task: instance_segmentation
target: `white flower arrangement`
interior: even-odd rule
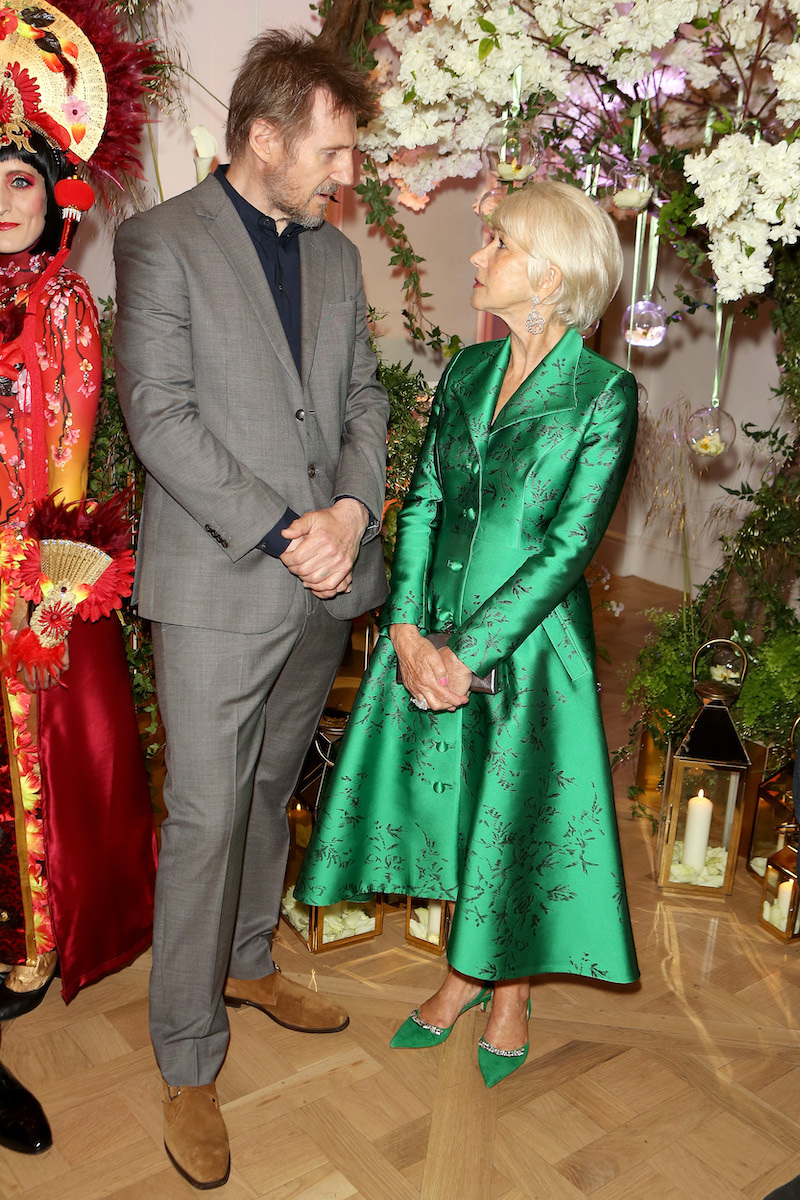
[[[683,188],[701,200],[693,219],[708,231],[708,255],[722,301],[760,293],[771,282],[770,256],[773,245],[794,243],[800,234],[800,140],[794,142],[795,123],[800,121],[800,43],[796,42],[800,0],[773,0],[769,5],[743,0],[560,0],[505,0],[415,0],[415,7],[399,15],[384,15],[385,35],[396,56],[394,67],[383,53],[375,77],[383,93],[382,116],[366,130],[362,146],[379,166],[381,177],[400,185],[400,201],[420,209],[432,191],[448,177],[477,177],[483,166],[481,150],[518,95],[528,113],[538,114],[547,140],[547,167],[584,182],[584,171],[594,170],[594,185],[610,186],[610,172],[623,154],[623,130],[644,113],[646,122],[639,154],[647,157],[647,123],[657,131],[662,149],[688,150],[681,175],[662,184],[661,201]],[[634,196],[633,212],[652,198]]]

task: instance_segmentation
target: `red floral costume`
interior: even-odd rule
[[[91,524],[91,511],[67,506],[85,496],[90,443],[102,379],[101,350],[96,310],[83,278],[63,266],[41,289],[37,285],[51,257],[26,253],[0,257],[0,636],[3,652],[2,685],[5,725],[0,737],[0,962],[32,964],[40,953],[58,950],[64,998],[70,1000],[80,988],[131,960],[150,943],[155,849],[147,787],[119,622],[112,611],[120,590],[101,578],[93,595],[81,593],[68,636],[69,664],[58,685],[31,695],[16,672],[26,638],[35,645],[32,633],[16,634],[26,603],[42,600],[39,552],[43,508],[56,525]],[[114,584],[128,571],[130,553],[121,553],[115,566]],[[91,539],[59,528],[52,536],[85,542]],[[57,605],[47,614],[51,625],[59,625],[60,611]],[[35,310],[23,328],[31,294]],[[57,505],[43,500],[57,491]],[[64,653],[56,648],[56,666]]]

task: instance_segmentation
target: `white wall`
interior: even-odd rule
[[[420,215],[401,210],[400,216],[416,252],[424,256],[424,286],[431,293],[430,314],[434,322],[468,342],[476,339],[476,321],[470,305],[473,272],[468,259],[481,243],[481,228],[471,206],[481,190],[478,180],[445,184]],[[239,63],[250,41],[260,30],[274,26],[316,28],[306,0],[189,0],[171,11],[170,25],[183,49],[183,59],[190,73],[221,101],[226,101]],[[713,377],[713,316],[700,313],[670,328],[660,348],[634,351],[631,367],[649,394],[648,421],[683,394],[695,409],[709,404]],[[350,193],[341,206],[342,227],[362,252],[366,290],[371,305],[388,314],[378,327],[384,358],[420,365],[431,380],[441,373],[442,363],[412,343],[404,331],[401,313],[403,302],[397,273],[388,266],[389,250],[383,238],[365,222],[361,203]],[[601,552],[602,561],[619,574],[634,574],[678,588],[683,575],[680,547],[659,524],[645,526],[644,519],[655,480],[646,479],[643,494],[628,486]],[[777,410],[769,389],[777,383],[775,340],[765,319],[753,325],[743,321],[734,331],[722,403],[735,419],[770,425]],[[188,130],[197,123],[206,125],[219,140],[223,162],[225,107],[187,77],[185,87],[187,123],[165,117],[152,127],[164,196],[174,195],[194,185],[193,146]],[[720,561],[716,535],[705,528],[710,508],[722,497],[719,483],[734,487],[743,475],[738,456],[745,450],[741,433],[733,450],[699,477],[694,464],[687,462],[686,477],[690,482],[690,578],[700,583]],[[103,298],[114,291],[109,232],[95,214],[79,232],[72,262],[86,275],[96,295]],[[622,314],[631,299],[628,273],[600,332],[600,352],[624,364],[627,351],[620,329]],[[677,306],[671,295],[680,264],[668,252],[663,254],[657,281],[669,310]],[[630,267],[632,222],[621,229]],[[154,180],[152,158],[145,146],[148,180]]]

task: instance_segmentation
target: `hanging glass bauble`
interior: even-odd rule
[[[535,174],[542,160],[544,149],[542,140],[534,126],[523,118],[510,118],[492,125],[485,138],[482,149],[482,155],[486,164],[502,183],[523,183]]]
[[[498,186],[490,189],[483,194],[479,200],[477,209],[478,215],[483,222],[491,229],[493,224],[492,215],[499,201],[509,194],[509,189],[504,186]]]
[[[623,335],[628,343],[639,348],[648,348],[658,346],[666,336],[667,324],[665,310],[653,301],[642,299],[626,309],[621,326]]]
[[[715,406],[710,406],[696,411],[689,416],[684,432],[685,439],[691,451],[700,459],[710,459],[718,457],[728,449],[735,439],[736,431],[735,424],[731,417],[720,408]]]
[[[640,417],[644,417],[648,409],[649,399],[647,389],[642,383],[637,381],[638,403],[638,412]]]
[[[654,187],[646,164],[637,161],[632,163],[624,163],[613,168],[610,174],[613,191],[612,196],[614,205],[620,209],[638,212],[647,207],[653,195]]]

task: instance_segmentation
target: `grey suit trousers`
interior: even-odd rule
[[[237,978],[260,978],[272,972],[271,935],[277,922],[288,847],[287,805],[347,641],[350,625],[332,618],[321,603],[307,592],[278,627],[266,633],[244,634],[153,623],[153,635],[159,704],[167,739],[167,775],[164,792],[168,816],[163,825],[156,889],[150,1004],[151,1035],[161,1072],[170,1085],[198,1086],[214,1081],[224,1058],[230,1032],[222,992],[227,973]]]

